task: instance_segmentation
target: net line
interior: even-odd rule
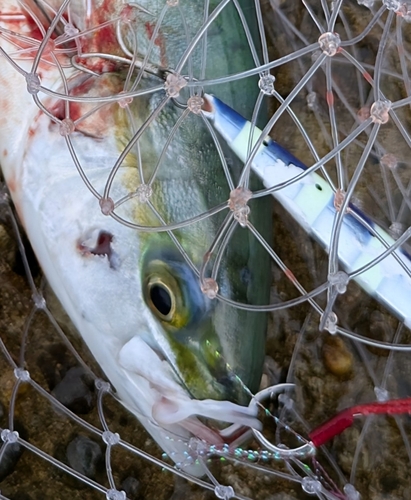
[[[348,205],[350,195],[357,186],[364,171],[366,162],[370,160],[379,160],[383,183],[388,186],[394,181],[396,187],[403,195],[408,193],[408,186],[401,176],[402,172],[397,167],[399,162],[403,165],[408,165],[404,157],[399,160],[393,156],[388,149],[384,146],[385,138],[380,139],[380,126],[384,120],[371,115],[363,120],[354,110],[351,104],[344,100],[344,95],[337,83],[333,82],[331,56],[327,58],[325,54],[314,54],[320,47],[319,42],[310,43],[302,34],[298,33],[297,40],[293,40],[295,46],[292,54],[275,59],[270,63],[267,49],[263,50],[265,58],[256,64],[256,68],[230,77],[223,77],[209,81],[197,81],[191,73],[178,83],[177,86],[183,84],[183,88],[187,87],[191,98],[201,95],[203,91],[207,92],[207,86],[227,83],[236,79],[242,79],[254,74],[263,74],[264,72],[295,61],[302,61],[304,56],[309,57],[303,62],[299,62],[303,76],[284,100],[273,87],[272,94],[279,102],[279,107],[263,131],[262,137],[266,136],[276,122],[284,113],[288,113],[298,121],[297,116],[290,106],[304,88],[307,92],[307,101],[310,95],[308,107],[317,117],[325,139],[329,144],[330,152],[324,155],[317,153],[316,149],[307,134],[303,134],[303,138],[307,138],[308,146],[314,153],[315,164],[308,171],[320,170],[324,172],[324,177],[330,184],[335,192],[340,191],[345,191],[345,195],[340,212],[341,216],[337,216],[337,225]],[[360,35],[355,35],[341,42],[342,49],[335,56],[342,65],[350,63],[357,69],[356,76],[361,75],[358,86],[364,105],[370,104],[370,98],[366,99],[364,86],[370,84],[375,102],[386,102],[388,94],[382,92],[381,87],[384,83],[384,78],[392,77],[404,83],[407,97],[399,99],[391,99],[389,109],[390,125],[392,121],[408,149],[411,143],[407,129],[401,121],[403,115],[397,113],[406,112],[410,103],[409,90],[410,85],[407,70],[407,60],[409,56],[402,39],[402,34],[407,22],[408,11],[406,10],[406,4],[385,2],[378,10],[372,5],[367,5],[368,11],[363,6],[361,12],[367,12],[368,22]],[[73,131],[69,117],[57,120],[44,105],[38,95],[40,93],[54,97],[66,103],[72,100],[74,102],[101,103],[101,97],[85,98],[68,96],[67,93],[60,93],[37,85],[38,81],[35,76],[36,66],[43,56],[47,43],[47,35],[44,35],[43,42],[35,49],[37,54],[33,63],[32,73],[25,73],[29,93],[33,92],[33,97],[41,110],[48,115],[60,126],[75,164],[84,181],[99,201],[102,211],[106,210],[108,216],[114,217],[119,222],[139,230],[168,231],[172,234],[173,230],[190,224],[213,214],[213,210],[208,213],[202,214],[184,221],[168,224],[162,219],[161,214],[157,215],[159,222],[159,226],[137,226],[133,223],[116,214],[116,209],[120,206],[127,203],[129,196],[146,198],[151,193],[142,180],[140,181],[145,189],[138,192],[138,187],[135,188],[133,193],[115,201],[110,198],[112,185],[124,159],[129,151],[138,144],[138,140],[151,123],[159,114],[166,101],[177,98],[170,96],[174,92],[169,88],[165,90],[169,95],[159,103],[157,110],[142,127],[137,130],[132,139],[126,147],[125,152],[111,170],[102,194],[95,189],[81,166],[81,162],[78,159],[74,144],[70,137]],[[331,315],[337,294],[332,293],[333,289],[329,279],[325,279],[323,284],[313,289],[313,293],[308,293],[282,260],[258,232],[252,225],[247,223],[247,226],[263,244],[275,261],[301,293],[301,297],[296,300],[284,301],[282,305],[275,304],[271,310],[283,309],[287,312],[291,301],[293,305],[309,301],[320,315],[324,315],[324,311]],[[380,46],[374,66],[372,67],[374,74],[372,79],[365,66],[356,60],[356,44],[362,41],[372,29],[381,27],[382,32]],[[344,11],[340,9],[341,5],[334,5],[334,10],[329,12],[329,7],[323,2],[322,7],[325,11],[319,14],[307,5],[305,13],[310,17],[321,33],[332,33],[337,19],[341,19],[341,24],[347,26],[347,22],[344,18]],[[121,96],[115,95],[102,98],[106,102],[116,102],[127,109],[127,100],[137,98],[148,93],[164,92],[164,82],[150,89],[136,90],[144,72],[139,72],[135,78],[135,83],[131,85],[133,76],[129,78],[130,91],[124,91]],[[317,71],[324,71],[327,89],[326,96],[328,107],[331,133],[326,130],[320,106],[316,101],[318,97],[312,89],[311,79]],[[408,351],[410,346],[406,343],[398,343],[398,338],[393,342],[389,341],[383,342],[365,338],[342,324],[336,328],[336,332],[350,336],[353,341],[358,340],[375,346],[389,348],[391,352],[389,356],[390,363],[392,364],[393,351]],[[391,29],[394,25],[395,19],[398,55],[402,73],[395,72],[391,69],[385,69],[383,64],[384,58],[384,51],[389,44],[387,41],[391,35]],[[166,84],[176,84],[169,76],[176,76],[190,59],[190,55],[197,44],[201,43],[202,37],[213,21],[218,15],[219,10],[215,9],[214,16],[209,16],[197,36],[193,38],[175,71],[166,78]],[[355,118],[356,125],[347,130],[345,140],[339,142],[337,126],[337,111],[334,107],[334,92],[340,100],[339,105],[343,104],[348,114]],[[356,144],[362,152],[359,163],[357,165],[356,174],[347,182],[348,175],[344,168],[343,154],[348,151],[347,147],[364,137],[364,133],[366,137],[365,142]],[[406,228],[402,222],[398,222],[408,209],[406,196],[404,196],[396,218],[394,203],[387,199],[388,217],[392,225],[397,224],[392,230],[399,228],[402,235],[397,234],[399,243],[405,242],[408,235]],[[338,255],[338,228],[333,234],[333,249],[330,254],[329,269],[338,269],[337,259]],[[221,246],[215,260],[217,264],[211,275],[218,276],[218,263],[225,248],[231,239],[222,233],[223,243],[217,241],[211,246]],[[31,52],[23,48],[19,49],[22,35],[13,41],[18,48],[16,53],[7,54],[13,61],[14,66],[26,54]],[[283,20],[287,31],[295,33],[295,28],[285,17],[280,7],[274,5],[273,12]],[[33,289],[35,309],[47,309],[41,295],[35,287]],[[312,298],[329,288],[328,302],[322,307],[317,303]],[[326,163],[335,157],[336,162],[337,182],[332,179],[332,175],[325,168]],[[248,155],[249,159],[244,168],[242,177],[247,177],[252,158],[258,149],[258,145],[249,149]],[[63,40],[66,45],[82,35],[79,33],[73,34],[74,27],[70,26],[64,31],[72,33]],[[154,28],[154,33],[161,29],[161,19],[166,15],[166,11],[175,7],[167,4],[160,13],[158,22]],[[257,119],[258,109],[262,104],[264,92],[261,92],[261,98],[257,103],[251,122],[255,123]],[[292,464],[287,464],[290,481],[297,474]],[[223,203],[214,209],[215,213],[229,209],[227,204]],[[128,63],[132,69],[136,61],[132,61],[134,54],[124,54],[129,56]],[[273,190],[269,188],[257,193],[257,196],[270,194]],[[305,66],[313,53],[316,57],[307,70]],[[5,354],[13,369],[17,368],[10,355]],[[19,386],[22,372],[18,372],[15,393]],[[56,25],[64,19],[54,12]],[[322,490],[318,494],[320,499],[324,495],[332,495],[332,493]],[[381,387],[376,382],[378,378],[370,371],[370,375],[373,379],[376,387]],[[218,144],[219,139],[214,134],[213,140],[217,141],[216,148],[220,150],[222,146]],[[383,391],[389,375],[385,374],[382,384]],[[61,13],[65,12],[70,2],[66,2],[61,9]],[[395,255],[392,247],[387,243],[388,253]],[[219,293],[216,299],[230,301]],[[221,10],[231,2],[224,2],[219,5]],[[16,37],[13,33],[3,33],[2,36]],[[155,168],[155,172],[161,165],[161,154],[159,161]],[[77,63],[71,58],[70,64],[76,68]],[[304,125],[299,122],[298,129],[305,130]],[[307,46],[298,49],[298,44],[302,42]],[[375,193],[374,198],[376,204],[378,204],[379,197]],[[155,72],[166,71],[155,68],[149,68]],[[183,120],[188,114],[185,110],[181,116]],[[262,17],[261,12],[258,20],[262,27]],[[141,66],[144,69],[148,62],[144,60]],[[151,48],[154,46],[155,37],[153,34]],[[364,357],[363,349],[355,344]],[[228,180],[230,187],[234,187],[234,182]],[[233,1],[237,10],[241,12],[240,7]],[[223,154],[219,156],[224,165]],[[348,53],[348,48],[352,48],[352,54]],[[294,179],[288,183],[290,185],[298,179]],[[173,132],[170,133],[170,142],[171,144]],[[146,53],[150,54],[150,45]],[[96,110],[89,110],[90,115]],[[67,88],[68,82],[62,85]],[[349,27],[345,32],[349,35]],[[80,119],[75,125],[82,123]],[[275,189],[289,185],[285,184]],[[191,267],[196,267],[191,261]],[[406,431],[400,431],[406,436]],[[71,49],[75,52],[78,47]],[[155,211],[153,204],[150,208]],[[122,35],[119,27],[120,39]],[[257,58],[256,52],[251,49]],[[86,54],[85,58],[92,57]],[[8,353],[5,347],[3,352]],[[300,477],[297,482],[303,481]],[[125,25],[130,21],[126,19]],[[393,177],[388,179],[388,174]],[[409,449],[409,444],[404,446]],[[351,479],[355,478],[354,472]],[[257,8],[257,14],[261,11]],[[53,58],[53,50],[50,53]],[[388,360],[386,366],[390,366]],[[29,57],[30,63],[33,58]],[[363,364],[367,365],[365,359]],[[373,128],[369,127],[374,123]],[[336,43],[334,39],[331,43]],[[391,193],[388,188],[387,193]],[[230,218],[234,218],[233,213]],[[270,311],[270,306],[266,307]],[[289,373],[293,373],[290,368]],[[5,438],[6,441],[11,438]],[[120,21],[116,21],[120,25]]]

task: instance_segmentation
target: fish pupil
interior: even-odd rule
[[[172,306],[172,299],[168,290],[160,285],[156,284],[150,288],[150,298],[152,303],[155,307],[162,315],[166,316],[170,313]]]

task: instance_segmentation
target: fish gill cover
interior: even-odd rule
[[[299,499],[410,499],[411,325],[410,191],[411,3],[393,0],[288,1],[186,0],[123,2],[64,0],[3,0],[0,10],[0,158],[4,181],[0,193],[0,430],[0,499],[176,499],[180,498]]]

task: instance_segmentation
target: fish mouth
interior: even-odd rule
[[[135,336],[124,345],[120,351],[118,360],[121,367],[133,381],[133,385],[137,388],[139,383],[135,376],[144,378],[149,384],[149,388],[144,396],[149,405],[149,409],[153,422],[160,427],[170,429],[170,426],[176,425],[193,435],[212,444],[223,442],[223,438],[219,434],[217,422],[225,422],[229,424],[235,424],[236,428],[243,427],[261,428],[261,424],[256,417],[256,408],[240,405],[230,401],[213,399],[212,397],[203,399],[194,397],[187,381],[176,376],[172,367],[166,356],[157,348],[153,348],[139,336]],[[209,418],[214,422],[209,424]]]
[[[160,359],[167,362],[174,378],[190,399],[201,400],[228,401],[238,405],[248,405],[252,392],[258,390],[264,355],[264,342],[256,342],[256,336],[249,333],[255,331],[256,317],[249,312],[238,309],[217,300],[210,299],[202,292],[198,277],[174,248],[151,244],[152,246],[145,254],[142,265],[142,294],[147,307],[148,321],[152,325],[150,334],[145,337]],[[225,277],[225,288],[230,287],[229,280]]]

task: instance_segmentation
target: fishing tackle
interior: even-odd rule
[[[345,271],[337,270],[327,277],[334,292],[320,326],[334,334],[337,330],[337,318],[331,307],[338,294],[345,293],[349,280],[354,280],[370,295],[383,304],[407,326],[411,328],[411,256],[400,246],[411,237],[411,228],[407,229],[396,241],[385,231],[371,220],[353,204],[344,200],[344,193],[338,191],[334,192],[328,182],[316,172],[337,153],[333,150],[320,161],[308,167],[268,136],[263,138],[261,130],[230,107],[214,96],[205,95],[204,113],[228,145],[245,164],[245,169],[251,168],[261,179],[267,189],[252,194],[253,199],[271,193],[304,229],[329,253],[333,226],[337,233],[336,243],[338,250],[338,259]],[[363,129],[373,121],[371,117],[358,128]],[[252,151],[247,147],[251,141]]]

